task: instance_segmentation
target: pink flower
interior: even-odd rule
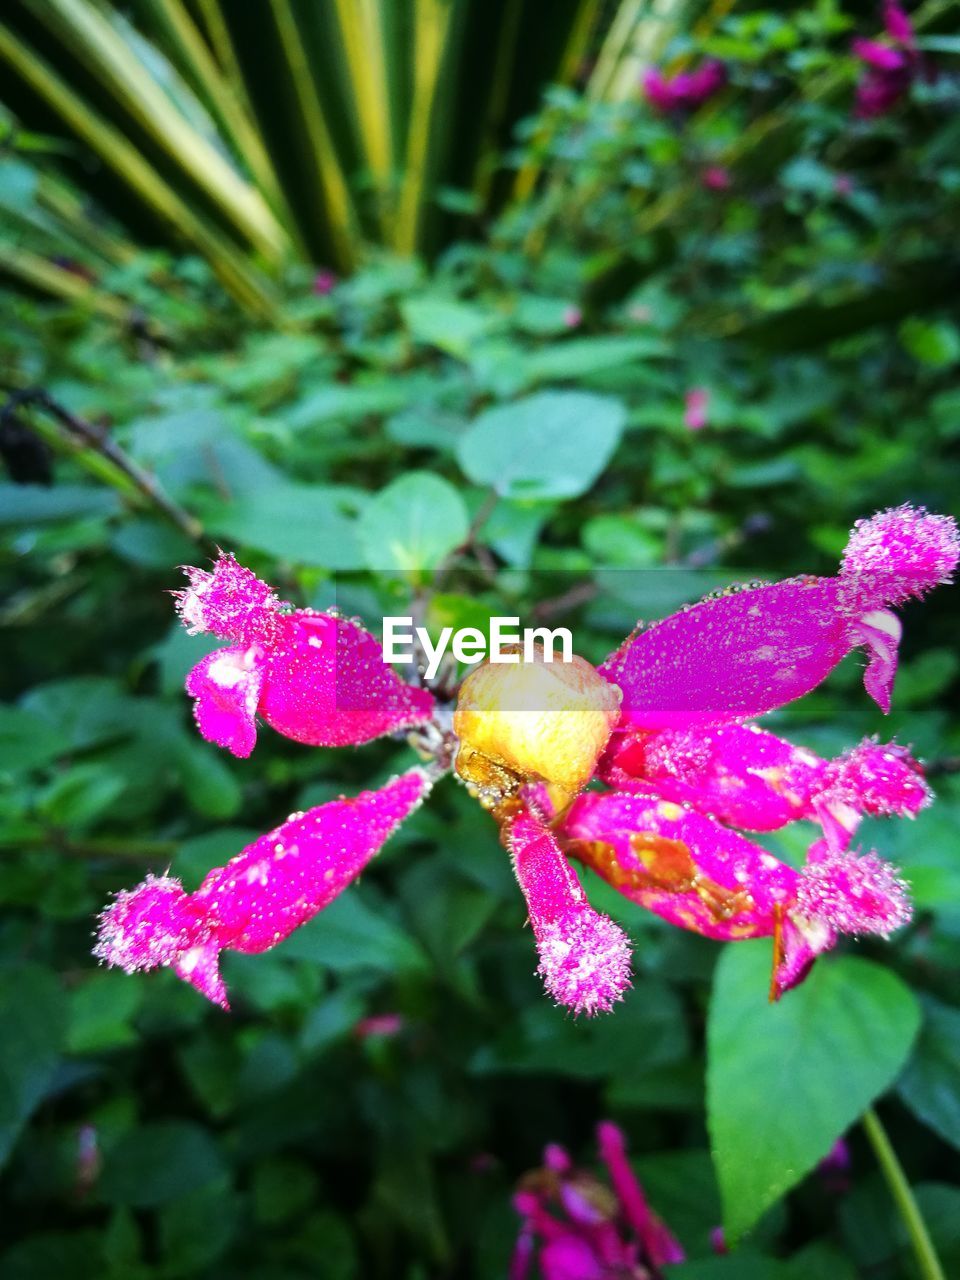
[[[562,320],[565,327],[569,329],[575,329],[581,325],[583,318],[583,314],[581,308],[575,304],[571,304],[564,309]]]
[[[393,1012],[376,1015],[371,1015],[358,1021],[353,1030],[355,1036],[362,1040],[374,1037],[394,1038],[404,1029],[405,1021],[401,1014]]]
[[[523,1221],[509,1271],[509,1280],[527,1280],[535,1262],[544,1280],[647,1280],[660,1274],[662,1266],[683,1261],[685,1255],[678,1241],[651,1209],[627,1159],[623,1131],[609,1121],[597,1126],[598,1146],[612,1189],[590,1174],[575,1167],[566,1150],[554,1144],[545,1148],[543,1168],[524,1177],[513,1203]]]
[[[702,185],[709,190],[720,191],[729,189],[732,185],[732,177],[730,171],[723,166],[715,165],[706,168],[701,175]]]
[[[849,1146],[844,1137],[837,1139],[830,1151],[817,1165],[817,1172],[826,1190],[834,1194],[842,1194],[850,1189],[852,1158]]]
[[[853,194],[855,188],[853,180],[850,175],[844,174],[837,174],[834,179],[834,191],[836,195],[845,198]]]
[[[853,647],[868,650],[865,686],[884,711],[889,708],[901,624],[887,606],[901,603],[948,579],[958,559],[958,532],[952,519],[903,506],[856,523],[836,579],[804,578],[722,594],[635,634],[599,668],[624,693],[620,720],[597,767],[598,776],[619,790],[581,794],[556,827],[561,844],[625,895],[673,923],[721,940],[771,936],[775,942],[774,992],[778,994],[801,979],[816,955],[834,945],[839,934],[889,933],[910,919],[908,891],[893,869],[873,852],[857,856],[849,846],[864,814],[913,815],[931,799],[918,766],[903,748],[869,741],[831,762],[739,721],[774,709],[814,688]],[[798,818],[819,822],[823,835],[810,848],[808,865],[798,872],[731,828],[770,831]]]
[[[919,766],[905,748],[869,739],[831,761],[746,722],[813,690],[852,648],[866,650],[865,688],[884,711],[889,708],[901,628],[890,608],[951,579],[960,544],[954,520],[902,505],[855,524],[835,578],[804,577],[722,593],[632,634],[598,669],[581,659],[478,668],[463,684],[454,712],[449,690],[408,687],[385,662],[378,642],[354,620],[282,605],[268,586],[224,554],[210,573],[189,569],[190,588],[178,594],[178,608],[187,627],[236,642],[204,658],[187,677],[201,734],[242,756],[254,747],[257,713],[278,732],[311,745],[343,745],[407,729],[425,764],[374,790],[296,814],[208,875],[194,894],[167,874],[120,893],[102,915],[95,955],[128,971],[168,966],[217,1004],[228,1005],[218,963],[222,950],[266,951],[324,908],[361,873],[397,826],[422,802],[435,780],[451,770],[496,821],[524,897],[545,988],[560,1005],[588,1015],[611,1009],[630,984],[630,947],[623,929],[590,906],[569,858],[591,866],[620,893],[675,924],[719,940],[773,937],[775,995],[794,985],[841,934],[890,934],[911,916],[906,885],[875,852],[854,852],[852,840],[864,815],[914,815],[931,800]],[[799,819],[816,823],[820,830],[800,871],[780,861],[741,831],[772,831]],[[585,1247],[580,1237],[541,1256],[574,1259]],[[602,1140],[615,1185],[622,1169],[609,1134]],[[594,780],[613,790],[584,790]]]
[[[859,37],[852,42],[852,53],[865,64],[866,70],[857,87],[855,114],[861,118],[868,119],[886,114],[909,89],[921,67],[921,60],[916,48],[915,37],[908,15],[894,0],[886,0],[884,7],[884,22],[886,34],[892,44]]]
[[[247,757],[255,746],[257,713],[278,732],[310,746],[356,745],[430,720],[435,704],[430,692],[406,685],[384,661],[380,644],[358,623],[330,611],[294,610],[280,603],[269,587],[229,555],[221,554],[211,573],[188,567],[189,589],[176,593],[178,610],[190,634],[207,631],[238,643],[205,656],[189,673],[186,690],[195,700],[195,717],[202,736],[240,757]]]
[[[727,79],[726,68],[722,62],[715,60],[706,60],[694,72],[682,72],[672,76],[667,76],[657,68],[650,68],[643,77],[642,86],[644,95],[649,103],[660,113],[690,113],[712,97],[725,86]]]
[[[699,430],[707,425],[710,394],[708,389],[703,387],[694,387],[687,392],[685,399],[684,424],[689,430]]]
[[[313,292],[317,295],[322,296],[326,296],[330,294],[336,286],[338,282],[338,278],[334,272],[324,268],[319,270],[314,277]]]

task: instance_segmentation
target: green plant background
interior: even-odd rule
[[[190,885],[288,812],[380,781],[410,757],[402,742],[331,753],[301,748],[265,731],[251,760],[236,761],[197,738],[181,682],[205,646],[175,625],[170,598],[180,563],[204,563],[214,542],[229,548],[299,604],[338,604],[369,619],[406,611],[412,584],[430,626],[475,624],[493,613],[527,616],[539,601],[596,661],[634,627],[730,581],[833,570],[853,519],[906,500],[957,513],[960,337],[957,308],[960,87],[955,7],[930,3],[918,13],[921,45],[940,70],[881,121],[854,121],[851,34],[877,31],[868,8],[678,6],[671,22],[643,28],[636,5],[570,5],[542,67],[515,56],[497,63],[511,14],[537,26],[529,6],[493,5],[481,41],[469,5],[454,6],[465,76],[447,75],[433,110],[474,137],[438,150],[408,206],[404,145],[418,127],[408,93],[393,101],[394,149],[383,172],[324,100],[339,159],[311,174],[294,162],[316,144],[298,108],[248,72],[250,116],[280,177],[270,198],[284,247],[251,243],[172,158],[150,153],[121,98],[80,63],[76,4],[50,4],[58,20],[38,35],[39,4],[14,4],[0,29],[6,138],[0,158],[0,378],[7,394],[38,386],[121,447],[203,531],[192,541],[115,467],[36,407],[15,416],[53,451],[52,486],[36,444],[25,446],[31,483],[0,482],[0,1201],[0,1280],[250,1277],[254,1280],[503,1277],[516,1227],[510,1189],[553,1140],[589,1164],[596,1120],[619,1120],[651,1199],[689,1252],[677,1277],[895,1277],[920,1275],[857,1117],[876,1099],[949,1276],[960,1271],[960,892],[956,608],[949,590],[903,609],[906,633],[892,716],[885,720],[862,692],[858,659],[769,724],[820,751],[838,752],[873,732],[911,744],[928,763],[938,803],[914,822],[870,822],[862,839],[903,865],[918,904],[915,922],[893,941],[848,944],[774,1010],[764,1004],[766,946],[718,946],[672,929],[591,882],[591,897],[623,921],[635,945],[635,986],[613,1016],[573,1022],[542,996],[521,899],[489,818],[449,779],[388,846],[361,883],[271,954],[225,960],[236,1011],[228,1018],[167,972],[135,977],[97,969],[89,954],[95,915],[110,893],[168,865]],[[203,225],[178,241],[136,190],[23,79],[24,51],[41,52],[83,99],[130,137]],[[139,43],[111,8],[98,7],[210,145],[223,143],[221,85],[194,78],[202,118],[163,70],[186,67],[160,20],[186,11],[200,33],[219,5],[134,5]],[[728,61],[731,86],[684,124],[653,115],[635,88],[643,47],[676,64],[705,53]],[[394,86],[432,20],[430,5],[371,7],[397,16]],[[339,243],[324,181],[339,167],[357,205],[358,225]],[[811,1170],[848,1129],[854,1162],[842,1195]],[[233,45],[250,64],[264,35],[231,17]],[[685,394],[708,389],[708,425],[684,426]],[[777,854],[801,860],[810,831],[771,836]],[[365,1017],[401,1014],[397,1035],[359,1035]],[[709,1230],[723,1221],[740,1250],[715,1258]],[[371,90],[345,61],[340,79],[361,104]],[[313,290],[319,266],[343,277],[331,293]],[[726,190],[703,184],[711,165],[730,171]],[[474,546],[448,563],[479,513]],[[239,176],[268,194],[254,161]],[[476,137],[492,101],[498,129]]]

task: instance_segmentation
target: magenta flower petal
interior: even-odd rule
[[[621,1130],[611,1122],[603,1122],[597,1126],[597,1133],[600,1155],[607,1167],[613,1189],[618,1198],[623,1216],[639,1238],[645,1256],[655,1268],[685,1261],[685,1255],[682,1246],[657,1215],[652,1212],[642,1188],[627,1159],[625,1138]]]
[[[849,650],[848,621],[838,609],[836,580],[808,578],[757,587],[705,601],[661,621],[627,640],[598,670],[623,691],[623,725],[644,729],[685,728],[756,716],[801,696],[820,684]]]
[[[656,797],[618,793],[584,793],[574,803],[560,827],[567,850],[597,872],[622,894],[676,925],[718,940],[733,940],[774,935],[781,917],[796,903],[799,873],[744,837],[695,812]]]
[[[540,959],[538,970],[550,995],[560,1004],[589,1015],[611,1009],[629,985],[630,949],[625,934],[613,921],[592,909],[573,869],[568,864],[550,830],[527,810],[522,808],[505,819],[501,834],[512,856],[515,873],[525,897]]]
[[[598,668],[623,691],[623,725],[646,729],[689,727],[758,716],[807,693],[819,684],[851,649],[864,645],[870,653],[864,685],[884,711],[889,707],[901,624],[884,606],[902,602],[950,579],[960,548],[954,520],[904,506],[881,513],[854,527],[838,578],[802,578],[748,588],[705,600],[632,636]]]
[[[255,841],[223,867],[212,869],[196,892],[188,895],[176,878],[151,876],[135,889],[121,892],[101,916],[96,957],[130,972],[168,965],[215,1003],[228,1007],[225,988],[219,974],[219,952],[227,948],[250,954],[267,951],[324,908],[356,878],[394,830],[418,806],[432,786],[428,771],[416,767],[375,791],[333,801],[293,816],[274,830]]]
[[[644,75],[642,81],[642,87],[645,98],[655,109],[663,113],[671,111],[678,103],[670,83],[664,75],[656,68],[651,68]]]
[[[847,847],[862,815],[915,815],[932,800],[920,767],[904,747],[868,740],[836,760],[828,761],[755,726],[734,724],[699,730],[666,730],[648,733],[616,732],[598,768],[598,777],[620,791],[638,791],[689,806],[736,828],[770,832],[798,819],[819,821],[834,847]]]
[[[590,1244],[572,1233],[561,1238],[549,1241],[540,1252],[540,1264],[543,1280],[608,1280],[610,1272],[597,1256]]]
[[[239,644],[205,657],[188,676],[186,690],[197,699],[195,715],[202,736],[242,757],[251,754],[256,738],[255,716],[257,712],[277,731],[308,746],[354,745],[425,722],[433,714],[434,702],[429,690],[408,686],[385,661],[379,642],[357,622],[331,613],[286,609],[268,586],[228,555],[221,554],[211,573],[188,567],[189,589],[176,593],[178,611],[191,632],[208,631]]]
[[[311,746],[337,746],[358,744],[422,723],[431,717],[435,703],[429,691],[407,685],[385,661],[379,641],[355,621],[326,613],[301,610],[281,617],[281,633],[269,653],[259,711],[268,724],[282,734]]]
[[[535,1238],[531,1232],[522,1230],[518,1237],[511,1256],[508,1269],[508,1280],[529,1280],[534,1259],[535,1247]]]
[[[803,978],[815,957],[835,944],[837,933],[876,933],[886,936],[909,919],[910,909],[906,887],[890,866],[873,854],[859,857],[821,841],[811,850],[811,861],[800,873],[746,838],[693,811],[653,796],[587,793],[578,797],[563,821],[561,834],[566,850],[592,868],[621,893],[674,924],[715,939],[729,941],[768,936],[775,938],[775,987],[778,994]]]
[[[868,657],[863,679],[865,690],[885,714],[889,713],[891,707],[893,686],[897,670],[899,642],[902,636],[902,626],[897,616],[888,610],[874,610],[852,624],[849,631],[852,647],[860,646],[866,649]]]
[[[256,739],[256,712],[266,669],[257,660],[258,651],[255,646],[249,649],[231,647],[218,650],[204,657],[188,674],[185,685],[187,693],[195,699],[194,714],[200,732],[204,739],[228,750],[238,758],[251,755]]]
[[[872,852],[859,856],[845,851],[827,851],[816,861],[811,861],[801,872],[797,898],[798,910],[802,915],[824,921],[837,931],[855,935],[871,933],[887,936],[910,921],[912,913],[908,887],[891,865]]]
[[[931,803],[933,796],[924,778],[922,768],[907,749],[895,743],[882,744],[867,738],[856,747],[828,764],[824,776],[823,798],[830,803],[847,805],[861,813],[876,816],[885,815],[914,816]]]
[[[933,588],[950,582],[960,556],[960,537],[954,517],[928,513],[924,507],[914,508],[905,504],[856,522],[845,549],[841,564],[845,601],[866,610],[903,603],[912,597],[920,598]]]
[[[757,831],[775,830],[796,819],[816,817],[813,802],[825,785],[827,761],[753,725],[730,724],[701,730],[665,730],[649,733],[615,733],[597,773],[606,782],[620,790],[654,792],[663,799],[688,804],[734,826]]]
[[[689,430],[700,430],[708,424],[709,397],[709,389],[702,387],[694,387],[687,391],[685,399],[684,424]]]
[[[851,48],[856,57],[869,66],[884,71],[898,71],[906,64],[906,56],[903,51],[867,38],[857,37],[852,42]]]
[[[884,25],[888,35],[894,40],[908,48],[913,46],[915,38],[913,27],[905,10],[894,0],[886,0],[884,7]]]
[[[231,554],[221,552],[211,573],[188,565],[184,569],[190,584],[186,590],[174,592],[178,613],[190,634],[210,632],[222,639],[233,639],[247,646],[259,641],[268,641],[276,628],[277,611],[280,603],[270,587],[237,562]]]

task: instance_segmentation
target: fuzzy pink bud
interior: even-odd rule
[[[809,863],[801,872],[797,893],[797,909],[803,915],[820,920],[839,932],[853,934],[875,933],[885,936],[910,921],[912,911],[907,884],[897,875],[895,868],[873,852],[860,856],[851,853],[827,851],[818,861]]]
[[[929,514],[924,507],[915,508],[905,504],[856,522],[843,555],[840,572],[847,588],[847,594],[863,600],[867,606],[897,605],[912,597],[920,597],[935,586],[949,583],[960,556],[960,538],[955,520],[952,516]]]
[[[270,587],[228,553],[221,553],[211,573],[188,565],[184,569],[190,584],[186,590],[175,592],[178,611],[189,633],[211,632],[220,639],[233,639],[249,645],[270,635],[274,629],[279,602]]]
[[[515,873],[526,900],[540,958],[539,972],[549,993],[560,1004],[588,1015],[610,1010],[629,986],[630,948],[624,932],[612,921],[590,907],[583,890],[550,830],[524,808],[507,818],[503,835],[513,858]]]

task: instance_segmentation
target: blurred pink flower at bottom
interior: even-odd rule
[[[694,387],[687,392],[685,399],[684,424],[689,430],[699,430],[707,425],[710,393],[708,389],[703,387]]]
[[[597,1129],[598,1148],[609,1178],[609,1187],[591,1174],[576,1168],[565,1149],[552,1143],[545,1150],[543,1167],[525,1176],[513,1202],[523,1221],[509,1270],[509,1280],[532,1280],[537,1273],[545,1280],[651,1280],[665,1264],[683,1262],[685,1255],[679,1242],[651,1209],[627,1158],[623,1131],[610,1122],[602,1122]],[[536,1261],[538,1272],[530,1270]]]

